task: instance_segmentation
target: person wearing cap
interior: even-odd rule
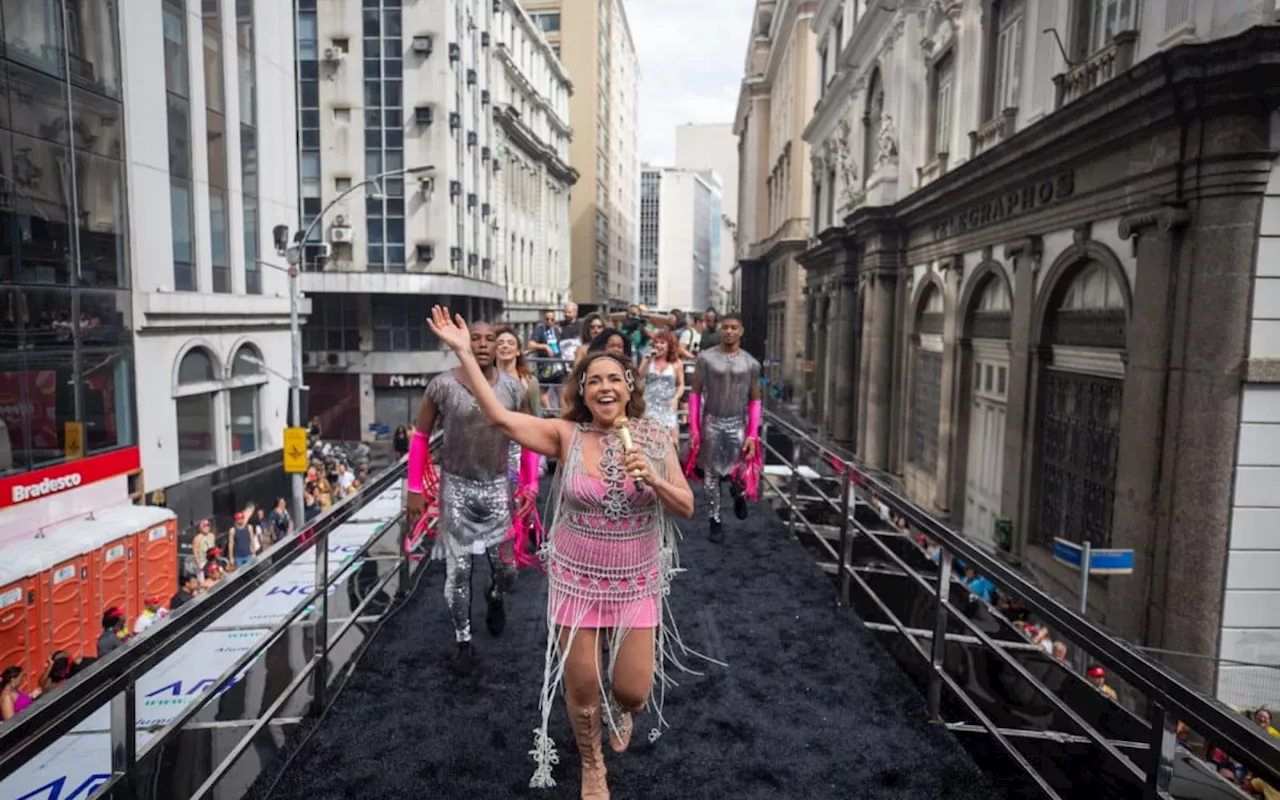
[[[234,523],[228,535],[228,555],[237,570],[250,563],[256,554],[255,541],[252,530],[244,512],[237,512],[234,516]]]
[[[124,609],[117,607],[111,607],[104,611],[102,619],[102,626],[103,630],[97,644],[97,657],[102,658],[127,644],[131,636],[127,626]]]
[[[208,552],[208,558],[202,573],[202,585],[206,590],[211,588],[225,576],[225,560],[222,556],[221,548],[213,547]]]
[[[167,615],[168,611],[164,608],[162,598],[157,595],[150,595],[145,600],[145,609],[135,622],[134,630],[135,634],[140,634],[152,626],[163,620]]]
[[[1114,701],[1118,701],[1118,696],[1114,689],[1105,683],[1106,671],[1102,666],[1098,665],[1091,666],[1087,673],[1089,683],[1095,687],[1100,693]]]

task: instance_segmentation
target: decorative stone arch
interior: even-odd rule
[[[923,333],[942,334],[942,322],[948,311],[945,286],[940,276],[931,268],[916,284],[913,290],[909,308],[911,309],[910,328],[913,338],[917,339]],[[931,312],[926,310],[925,303],[930,300],[930,291],[936,292],[941,302],[941,311]],[[926,316],[931,317],[937,313],[936,328],[933,320],[925,321]]]
[[[933,0],[930,4],[919,12],[918,18],[921,26],[922,37],[921,46],[926,58],[935,58],[943,53],[953,42],[957,41],[960,27],[959,20],[962,10],[962,3],[958,0]]]
[[[246,347],[258,359],[265,362],[262,349],[256,340],[251,336],[245,335],[236,340],[228,351],[230,355],[222,369],[223,379],[229,379],[236,377],[234,373],[237,357]],[[259,372],[264,371],[259,368]]]
[[[211,362],[213,374],[212,382],[217,382],[223,379],[226,373],[224,363],[220,357],[217,349],[211,341],[203,338],[194,338],[185,343],[179,351],[173,362],[171,378],[171,387],[175,395],[181,385],[180,376],[181,367],[184,360],[192,351],[201,350],[207,354]]]
[[[1045,273],[1040,284],[1033,309],[1031,330],[1032,342],[1035,346],[1051,344],[1051,337],[1045,335],[1047,328],[1046,323],[1050,321],[1063,294],[1083,270],[1095,264],[1106,270],[1119,286],[1123,297],[1123,323],[1126,330],[1132,313],[1132,291],[1120,260],[1110,248],[1092,239],[1074,243],[1060,254]]]
[[[1004,331],[995,330],[996,326],[987,326],[979,323],[979,305],[993,281],[998,281],[1004,288],[1012,303],[1013,291],[1012,279],[1006,267],[1001,263],[993,259],[988,259],[977,266],[964,285],[957,303],[957,310],[960,315],[958,328],[961,339],[970,339],[974,337],[1008,339],[1011,333],[1007,321]]]

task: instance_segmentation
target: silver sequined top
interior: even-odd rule
[[[669,428],[678,425],[677,411],[671,407],[671,401],[676,396],[677,378],[674,365],[667,365],[662,372],[656,371],[651,363],[644,377],[644,395],[646,407],[646,416]]]
[[[701,383],[703,398],[702,411],[704,415],[723,418],[745,417],[752,388],[759,381],[761,366],[755,357],[741,349],[731,356],[718,346],[701,352],[696,360],[696,371]]]
[[[438,461],[442,471],[476,481],[508,476],[509,438],[487,420],[471,392],[449,371],[437,375],[428,385],[424,393],[436,404],[443,440]],[[503,406],[517,412],[523,407],[525,391],[518,379],[500,372],[492,387]]]

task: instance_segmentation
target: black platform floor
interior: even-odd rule
[[[765,504],[754,506],[745,522],[727,516],[725,546],[707,541],[701,496],[697,515],[684,526],[681,560],[687,571],[676,578],[671,601],[686,644],[729,664],[727,669],[711,666],[703,678],[672,671],[681,686],[668,690],[665,713],[672,726],[654,745],[645,739],[650,717],[639,717],[631,751],[619,756],[605,748],[613,797],[649,800],[685,798],[989,798],[1001,796],[947,731],[927,725],[923,697],[849,610],[833,608],[831,583]],[[326,800],[342,798],[544,798],[554,800],[579,797],[579,761],[561,699],[552,717],[551,735],[561,749],[554,790],[531,790],[526,786],[534,766],[530,756],[546,637],[544,580],[536,572],[522,573],[510,601],[507,633],[495,640],[484,630],[481,592],[489,570],[477,560],[475,625],[479,662],[475,673],[460,680],[447,669],[454,647],[437,564],[417,593],[371,645],[330,714],[284,774],[272,796],[277,800]]]

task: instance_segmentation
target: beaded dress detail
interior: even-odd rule
[[[721,663],[685,647],[671,616],[667,600],[672,579],[679,572],[677,548],[678,529],[652,489],[645,484],[638,489],[623,467],[623,449],[616,431],[603,432],[582,423],[576,427],[568,456],[557,475],[551,498],[553,523],[538,555],[548,576],[548,635],[542,693],[540,699],[541,721],[531,753],[537,765],[529,786],[540,789],[556,785],[551,771],[559,758],[554,742],[548,735],[549,719],[564,676],[564,657],[579,629],[608,629],[610,661],[601,676],[601,696],[608,696],[604,679],[612,676],[615,656],[629,630],[651,628],[655,634],[654,690],[649,706],[656,716],[648,738],[655,741],[668,726],[662,711],[666,687],[676,685],[664,666],[668,661],[684,673],[701,674],[681,663],[680,656],[693,656],[712,663]],[[666,475],[666,459],[673,446],[668,429],[655,420],[632,420],[632,435],[658,477]],[[583,435],[588,433],[601,434],[600,477],[592,476],[583,460]],[[616,714],[606,706],[605,723],[617,733]],[[568,631],[565,652],[560,649],[560,631]]]
[[[647,417],[656,421],[670,429],[678,425],[677,411],[671,407],[671,402],[676,397],[677,377],[674,365],[666,364],[661,371],[655,369],[651,362],[644,376],[644,393]]]

